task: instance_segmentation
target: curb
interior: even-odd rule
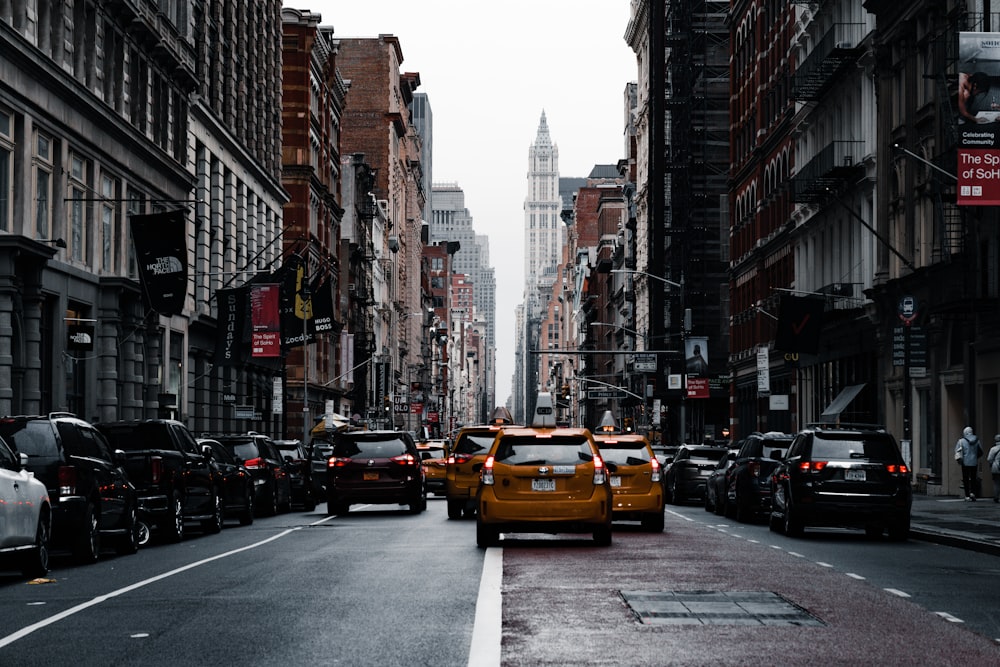
[[[935,543],[997,556],[1000,556],[1000,545],[997,545],[970,538],[954,535],[945,534],[940,532],[923,530],[911,527],[909,537],[916,540]]]

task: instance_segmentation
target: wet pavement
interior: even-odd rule
[[[914,494],[911,514],[911,538],[949,545],[1000,556],[1000,505],[989,496],[968,502],[964,497]]]

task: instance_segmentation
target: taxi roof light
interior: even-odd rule
[[[555,413],[553,408],[554,404],[551,392],[539,392],[536,399],[536,403],[534,415],[531,426],[535,428],[554,428],[556,425]]]

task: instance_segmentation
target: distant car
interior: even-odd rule
[[[771,508],[771,492],[770,477],[793,440],[794,435],[778,432],[755,432],[743,439],[733,468],[729,474],[726,501],[726,507],[730,508],[730,515],[742,522],[750,521],[762,514],[769,515]]]
[[[316,499],[313,493],[312,470],[310,459],[305,446],[297,439],[290,440],[273,440],[287,465],[291,490],[291,502],[308,512],[313,511],[316,505]]]
[[[212,463],[216,477],[216,484],[222,498],[224,514],[228,517],[236,517],[241,525],[249,525],[253,523],[255,494],[253,477],[248,470],[233,457],[229,450],[216,440],[199,437],[198,442],[203,448],[207,446],[211,452]]]
[[[14,451],[27,456],[26,468],[47,488],[51,510],[51,547],[70,549],[75,560],[80,563],[97,562],[105,540],[112,542],[119,554],[133,554],[138,550],[140,537],[139,506],[135,487],[126,471],[124,457],[92,424],[69,413],[56,412],[45,415],[11,416],[0,419],[0,434]]]
[[[326,500],[326,476],[327,462],[332,454],[332,444],[325,439],[319,439],[314,437],[308,446],[309,460],[311,470],[310,474],[313,496],[319,503]]]
[[[0,437],[0,557],[17,565],[25,576],[35,578],[47,574],[49,567],[49,542],[51,531],[51,506],[46,486],[25,468],[29,457],[25,454],[15,454]]]
[[[424,469],[427,492],[444,495],[447,470],[447,464],[448,450],[444,441],[425,441],[417,443],[417,448],[420,454],[421,463]]]
[[[704,445],[686,445],[679,448],[672,462],[667,469],[666,474],[667,497],[674,504],[682,504],[690,499],[703,499],[708,476],[716,466],[719,460],[726,455],[729,448]]]
[[[679,446],[673,445],[656,445],[652,447],[654,454],[660,463],[662,470],[666,470],[667,466],[671,463],[679,448]]]
[[[893,437],[880,425],[814,424],[796,434],[784,458],[771,476],[773,502],[770,517],[770,529],[795,536],[801,535],[807,525],[862,527],[869,537],[879,537],[886,529],[891,540],[904,541],[909,535],[912,498],[909,470]]]
[[[513,420],[508,410],[504,407],[498,407],[494,409],[490,423],[481,425],[471,425],[463,427],[456,436],[453,448],[447,460],[445,488],[449,520],[472,516],[476,510],[476,496],[480,479],[480,473],[488,452],[497,434],[505,427],[513,424]]]
[[[598,546],[609,546],[612,541],[612,494],[607,467],[591,432],[585,428],[556,428],[552,394],[543,391],[537,396],[535,413],[530,426],[502,428],[491,445],[481,471],[481,481],[477,495],[477,546],[484,548],[496,545],[502,532],[558,533],[591,533]]]
[[[270,437],[254,432],[241,434],[228,434],[211,436],[218,441],[253,475],[255,490],[255,511],[257,515],[272,516],[290,509],[291,501],[291,483],[286,464],[280,452]]]
[[[346,515],[352,504],[363,503],[408,505],[411,513],[425,512],[427,505],[425,479],[418,450],[410,432],[382,430],[378,431],[351,431],[332,434],[333,447],[327,470],[327,515]]]
[[[734,465],[738,448],[732,448],[727,451],[726,455],[719,460],[706,479],[704,499],[704,507],[706,511],[713,512],[718,515],[726,514],[727,491],[729,483],[728,475]]]

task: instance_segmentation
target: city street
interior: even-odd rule
[[[414,516],[393,507],[358,507],[346,516],[294,512],[239,527],[231,522],[220,535],[193,535],[176,545],[153,544],[134,556],[106,556],[93,566],[75,567],[61,554],[55,556],[49,583],[29,584],[9,570],[0,574],[5,613],[0,620],[0,663],[26,665],[200,665],[204,664],[455,665],[503,665],[580,664],[649,665],[658,664],[985,664],[1000,661],[1000,619],[994,601],[1000,558],[912,539],[902,544],[866,540],[861,531],[807,530],[804,538],[792,539],[770,532],[765,523],[746,525],[710,514],[697,505],[667,508],[665,533],[649,535],[625,523],[617,527],[610,549],[576,536],[505,535],[499,549],[477,550],[474,521],[448,521],[443,500],[432,499],[426,513]],[[502,629],[490,609],[495,592],[502,593]],[[493,565],[502,560],[502,580],[491,580]]]

